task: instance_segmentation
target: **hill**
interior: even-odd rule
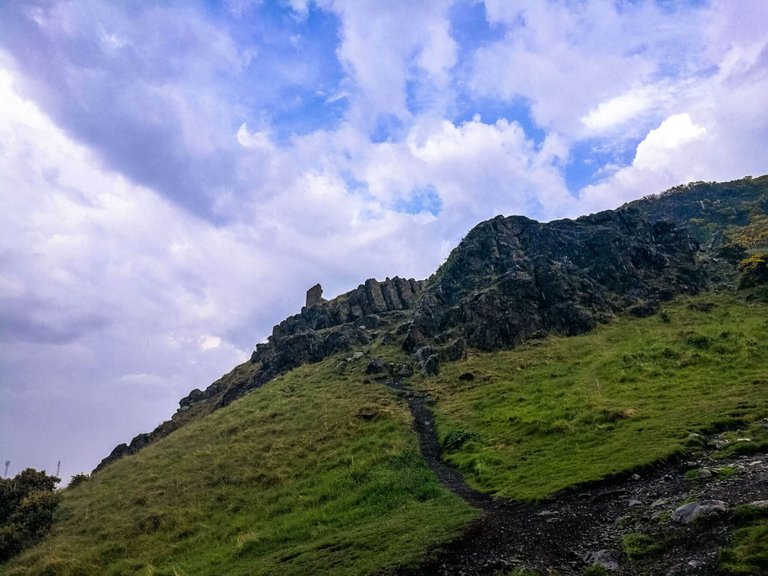
[[[738,290],[740,261],[759,258],[766,238],[768,176],[722,184],[695,183],[592,216],[543,224],[521,217],[498,217],[475,227],[429,280],[369,280],[355,290],[326,302],[315,289],[300,313],[280,323],[248,361],[206,389],[192,391],[171,420],[112,452],[90,479],[64,491],[51,535],[4,566],[6,574],[521,574],[530,569],[562,574],[601,573],[760,573],[768,557],[764,497],[768,488],[768,372],[768,291],[761,283]],[[688,502],[701,504],[703,520],[683,523],[677,510]]]

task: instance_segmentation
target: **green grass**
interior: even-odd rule
[[[513,499],[541,499],[570,487],[636,469],[683,450],[691,432],[750,428],[757,435],[757,420],[768,415],[768,366],[768,303],[748,300],[739,295],[707,295],[692,299],[684,298],[664,306],[665,318],[619,319],[588,334],[572,338],[555,337],[514,350],[488,354],[472,354],[466,361],[443,364],[440,376],[417,383],[436,399],[436,419],[442,440],[460,437],[466,440],[447,451],[446,459],[460,469],[475,488]],[[476,378],[470,382],[459,381],[460,373],[471,372]],[[754,442],[736,449],[760,449],[762,442]]]
[[[652,554],[664,548],[664,543],[656,540],[649,535],[641,532],[625,534],[622,539],[622,550],[625,556],[631,560],[636,560]]]
[[[733,544],[720,552],[717,574],[729,576],[761,574],[768,572],[768,511],[755,508],[748,505],[742,505],[735,510],[734,519],[741,527],[735,532]]]
[[[333,359],[318,365],[302,367],[204,419],[190,424],[136,455],[122,459],[75,488],[66,490],[51,537],[7,565],[4,574],[137,574],[148,575],[269,574],[276,575],[366,574],[389,566],[417,563],[431,546],[450,539],[476,514],[466,504],[441,487],[422,461],[407,408],[380,384],[362,383],[362,364],[353,370],[337,367]]]

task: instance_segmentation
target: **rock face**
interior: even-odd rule
[[[324,301],[322,297],[323,291],[322,287],[319,283],[308,289],[306,295],[306,307],[308,308]]]
[[[414,351],[430,340],[441,343],[463,336],[469,346],[485,350],[493,350],[516,345],[529,338],[551,332],[573,335],[590,330],[616,312],[645,301],[666,300],[678,293],[695,293],[705,285],[705,276],[697,267],[695,259],[698,243],[683,230],[668,222],[648,223],[636,211],[628,208],[620,211],[609,211],[573,220],[563,220],[544,224],[522,217],[498,217],[479,225],[472,230],[428,283],[421,297],[404,345],[407,350]]]

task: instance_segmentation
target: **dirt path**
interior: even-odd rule
[[[730,506],[768,498],[768,460],[764,455],[738,456],[717,462],[717,466],[728,466],[737,470],[735,474],[692,483],[684,478],[686,463],[668,462],[633,478],[561,496],[548,503],[532,504],[495,499],[468,486],[459,472],[443,461],[432,412],[424,395],[410,390],[399,380],[389,380],[387,385],[406,401],[411,412],[423,457],[443,485],[483,513],[458,539],[431,553],[429,559],[417,568],[404,568],[397,571],[398,576],[427,575],[507,575],[520,568],[565,576],[578,576],[598,557],[607,562],[616,561],[611,574],[633,576],[639,574],[667,574],[677,576],[714,574],[718,548],[727,545],[732,530],[728,515],[696,527],[676,527],[659,520],[665,513],[667,518],[676,505],[691,497],[725,500]],[[634,533],[642,533],[672,543],[652,557],[628,558],[622,552],[622,537]],[[701,454],[698,465],[708,465],[710,455]]]

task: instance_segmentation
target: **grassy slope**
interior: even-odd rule
[[[683,449],[688,433],[768,416],[768,303],[744,303],[738,296],[710,295],[665,305],[663,314],[643,319],[621,319],[584,336],[569,338],[553,337],[542,343],[511,351],[470,356],[466,361],[445,365],[439,378],[420,382],[437,399],[436,414],[441,438],[454,442],[465,438],[464,444],[448,453],[447,459],[461,469],[476,488],[517,499],[539,499],[569,487],[651,463]],[[472,382],[461,381],[458,377],[468,371],[476,377]],[[707,312],[701,309],[707,301],[713,305]]]
[[[429,545],[451,538],[475,513],[439,485],[421,460],[407,410],[380,384],[362,384],[363,359],[353,369],[336,367],[334,360],[298,369],[228,407],[182,429],[136,455],[122,459],[99,473],[90,482],[66,491],[52,536],[8,566],[6,574],[52,573],[61,574],[365,574],[389,565],[418,561]],[[378,413],[370,422],[359,417],[360,412],[373,407]]]

